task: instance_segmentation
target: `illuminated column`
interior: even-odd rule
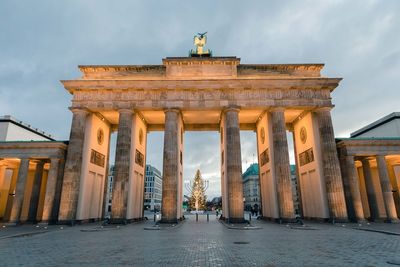
[[[272,124],[273,153],[274,161],[274,165],[277,188],[277,193],[279,206],[279,210],[280,218],[284,220],[293,220],[295,216],[294,211],[293,197],[292,190],[290,174],[290,165],[288,147],[286,132],[286,128],[283,108],[276,108],[270,111]]]
[[[42,181],[44,162],[45,161],[39,161],[36,165],[36,167],[33,185],[32,190],[29,207],[28,220],[34,223],[37,219],[37,214],[38,206],[39,202],[40,192]]]
[[[223,140],[225,144],[225,172],[224,181],[226,184],[227,198],[228,218],[227,218],[229,222],[244,222],[244,213],[243,192],[242,169],[241,154],[240,139],[239,116],[238,118],[239,108],[235,107],[229,107],[223,112],[224,120],[225,140]]]
[[[44,202],[44,206],[42,216],[42,222],[47,223],[56,219],[54,216],[54,208],[57,186],[57,182],[59,171],[60,159],[56,158],[51,158],[50,161],[50,167],[47,180],[45,198]]]
[[[86,119],[89,111],[82,109],[71,109],[73,114],[70,137],[67,154],[64,173],[63,183],[60,204],[59,215],[58,219],[60,223],[75,223],[78,202],[82,164],[82,158],[85,135]]]
[[[373,180],[371,172],[369,160],[365,158],[361,160],[362,164],[363,173],[366,186],[366,187],[368,202],[370,209],[371,219],[379,219],[379,212],[377,199],[377,195],[375,187],[373,183]]]
[[[3,221],[8,222],[10,219],[11,212],[15,195],[16,188],[18,175],[18,168],[13,168],[12,171],[12,175],[7,202],[3,219]]]
[[[115,171],[113,181],[112,204],[112,209],[111,213],[112,221],[116,223],[124,222],[126,221],[128,197],[131,156],[131,136],[133,117],[133,111],[128,109],[121,109],[119,112],[119,124],[118,129],[116,150],[115,165]]]
[[[355,219],[359,222],[365,220],[362,203],[360,190],[359,181],[355,166],[354,157],[355,156],[347,156],[345,157],[346,163],[346,167],[345,165],[347,176],[347,178],[349,182],[349,186],[351,197],[351,201],[354,212]]]
[[[163,163],[163,172],[162,195],[162,215],[161,222],[166,223],[176,223],[178,220],[180,207],[178,207],[179,197],[179,183],[180,175],[181,155],[179,137],[181,133],[181,115],[179,109],[169,109],[165,111],[165,125],[164,140]]]
[[[336,146],[333,128],[330,111],[330,108],[320,108],[315,111],[316,118],[318,122],[318,128],[320,140],[323,173],[325,180],[327,196],[331,219],[345,221],[348,219],[343,186]]]
[[[29,169],[29,161],[31,161],[27,158],[22,158],[20,162],[20,164],[18,172],[17,183],[16,185],[15,194],[12,204],[11,212],[9,220],[10,223],[19,223],[22,209],[22,205],[24,200],[25,190],[26,183]]]
[[[399,222],[399,219],[397,218],[397,214],[395,205],[392,192],[392,187],[390,183],[389,176],[386,163],[385,156],[381,155],[376,156],[377,161],[377,165],[379,174],[379,178],[381,186],[384,202],[385,207],[387,216],[387,220],[390,222]]]

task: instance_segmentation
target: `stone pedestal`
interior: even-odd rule
[[[112,204],[111,218],[113,223],[122,223],[126,222],[129,184],[129,180],[131,157],[131,140],[133,116],[133,111],[128,109],[119,110],[119,124],[118,129],[116,150],[115,169],[113,181]]]
[[[337,221],[347,221],[348,217],[345,201],[344,192],[337,151],[330,111],[330,108],[321,108],[315,111],[316,118],[318,122],[318,128],[320,140],[323,173],[325,180],[327,196],[331,219]]]
[[[178,180],[180,176],[179,169],[180,159],[179,140],[180,128],[179,130],[180,111],[176,109],[170,109],[165,111],[165,124],[164,141],[163,164],[163,172],[162,195],[162,214],[161,223],[177,223],[178,219],[178,209],[177,205],[178,199]]]
[[[366,158],[361,160],[362,166],[366,189],[367,194],[368,202],[370,208],[371,220],[375,220],[379,219],[379,213],[376,190],[373,183],[373,180],[371,172],[369,160]]]
[[[14,198],[13,199],[11,211],[9,219],[10,224],[11,223],[19,223],[20,221],[20,217],[22,209],[22,205],[24,200],[25,190],[26,183],[29,169],[29,159],[22,158],[19,167],[17,180]]]
[[[35,222],[37,221],[37,214],[41,187],[42,181],[44,163],[43,161],[39,161],[36,166],[35,174],[34,179],[31,196],[30,201],[28,217],[28,221]]]
[[[50,167],[47,179],[46,190],[46,191],[43,210],[42,217],[42,222],[45,223],[51,222],[55,220],[54,215],[55,213],[53,209],[54,209],[54,205],[56,193],[57,185],[57,181],[59,170],[60,159],[54,158],[53,157],[50,161]]]
[[[380,155],[376,157],[377,161],[377,165],[379,174],[379,178],[381,186],[384,202],[388,222],[394,222],[398,223],[399,219],[397,218],[397,214],[392,191],[392,187],[390,183],[385,157],[381,155]]]
[[[86,120],[88,113],[88,111],[81,109],[72,109],[73,114],[70,138],[65,166],[59,214],[59,223],[71,223],[73,224],[76,219],[76,215],[78,202],[82,164],[82,158],[85,136]]]
[[[347,156],[345,157],[346,163],[346,171],[350,189],[352,206],[354,210],[354,214],[355,218],[358,222],[362,222],[366,220],[365,219],[362,203],[360,190],[359,181],[355,166],[354,157],[352,156]]]
[[[294,209],[292,189],[290,174],[290,165],[286,132],[286,128],[283,108],[277,108],[272,110],[271,111],[272,132],[273,146],[273,162],[274,166],[278,200],[279,212],[280,219],[286,221],[290,221],[295,218]]]
[[[244,214],[243,191],[242,171],[241,156],[240,135],[239,120],[238,116],[239,110],[238,108],[229,108],[224,111],[225,120],[226,142],[225,158],[226,156],[226,168],[225,177],[227,185],[228,203],[228,210],[229,208],[228,219],[230,223],[237,223],[244,222]]]

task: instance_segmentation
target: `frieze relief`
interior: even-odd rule
[[[146,92],[145,90],[125,91],[120,90],[116,91],[112,90],[82,91],[75,91],[73,99],[75,101],[121,101],[136,101],[153,100],[157,101],[161,100],[170,101],[181,101],[194,100],[198,101],[205,100],[248,100],[271,99],[292,99],[303,100],[301,99],[323,100],[330,99],[330,94],[329,90],[314,90],[310,89],[296,90],[285,90],[271,89],[259,90],[237,89],[233,90],[175,90]]]

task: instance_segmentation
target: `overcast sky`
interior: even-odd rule
[[[168,56],[185,56],[192,47],[192,36],[198,32],[208,31],[208,47],[212,49],[215,56],[239,56],[242,63],[325,63],[324,76],[345,78],[333,94],[333,102],[336,106],[332,113],[336,137],[348,137],[350,133],[371,122],[399,109],[400,59],[400,1],[395,0],[375,1],[265,1],[131,1],[74,0],[62,1],[1,0],[0,5],[0,115],[8,114],[52,134],[59,140],[68,140],[72,115],[67,108],[70,104],[71,97],[58,80],[79,78],[78,64],[161,64],[161,59]],[[211,183],[208,196],[219,195],[219,136],[217,132],[202,133],[190,132],[185,135],[184,177],[188,179],[194,176],[196,168],[200,168],[205,178],[210,179]],[[162,170],[162,133],[150,133],[147,161]],[[244,168],[250,164],[256,151],[254,132],[242,133],[242,155]]]

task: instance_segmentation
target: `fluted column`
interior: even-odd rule
[[[347,172],[349,183],[350,188],[352,205],[354,209],[354,212],[355,218],[358,222],[365,221],[365,218],[362,204],[361,195],[358,176],[356,171],[354,159],[354,156],[346,156],[346,164]]]
[[[89,111],[81,109],[72,109],[73,114],[70,137],[65,166],[62,190],[59,213],[59,223],[73,223],[76,218],[77,207],[79,194],[82,165],[82,157],[85,137],[86,119]]]
[[[44,163],[43,161],[39,161],[36,165],[35,175],[34,178],[32,190],[29,207],[28,217],[28,221],[35,222],[37,219],[37,214],[38,206],[39,202],[40,192],[42,181]]]
[[[224,111],[225,113],[226,149],[225,153],[226,161],[226,172],[225,179],[227,179],[228,196],[229,222],[244,222],[244,214],[243,191],[242,171],[241,152],[240,139],[239,116],[238,118],[239,108],[229,108]]]
[[[348,219],[343,186],[336,146],[333,128],[330,111],[330,108],[321,108],[315,111],[316,118],[318,122],[318,128],[319,132],[322,161],[322,168],[326,186],[327,196],[331,219],[345,221]]]
[[[386,212],[387,216],[387,220],[391,222],[399,222],[399,219],[397,218],[397,214],[392,191],[392,187],[390,183],[389,176],[386,163],[385,156],[381,155],[376,156],[377,161],[377,165],[379,174],[379,178],[381,186],[384,202]]]
[[[15,193],[13,200],[10,217],[9,220],[10,223],[19,223],[22,209],[22,206],[24,199],[26,182],[27,180],[29,168],[29,161],[31,161],[27,158],[22,158],[20,162],[16,186]]]
[[[115,165],[115,169],[113,181],[112,204],[112,209],[111,213],[112,221],[116,223],[126,222],[129,185],[129,177],[131,158],[131,140],[133,117],[133,111],[128,109],[121,109],[119,112],[119,123],[118,128],[116,150]]]
[[[375,187],[374,187],[372,175],[369,160],[365,158],[361,160],[362,164],[363,173],[366,186],[366,187],[368,202],[370,209],[371,219],[379,219],[379,212],[377,199],[377,195]]]
[[[53,217],[54,213],[53,209],[55,200],[57,186],[57,182],[59,170],[60,159],[56,158],[51,158],[50,161],[50,167],[47,179],[46,190],[43,210],[42,217],[42,222],[48,223],[46,222],[54,221],[56,218]]]
[[[273,151],[273,160],[277,190],[279,210],[280,218],[284,220],[291,220],[295,218],[294,209],[293,196],[291,183],[290,172],[290,165],[288,147],[286,132],[286,127],[283,108],[276,108],[270,111],[271,115],[272,127]]]
[[[13,202],[15,195],[16,188],[18,175],[18,168],[13,168],[12,171],[12,175],[11,180],[7,202],[5,212],[3,219],[3,221],[8,222],[10,219]]]
[[[169,109],[165,111],[164,147],[163,154],[163,172],[162,195],[162,215],[161,222],[168,223],[177,223],[178,209],[177,205],[178,199],[178,180],[180,176],[179,169],[180,160],[179,141],[179,137],[180,131],[179,127],[180,111],[177,109]]]

